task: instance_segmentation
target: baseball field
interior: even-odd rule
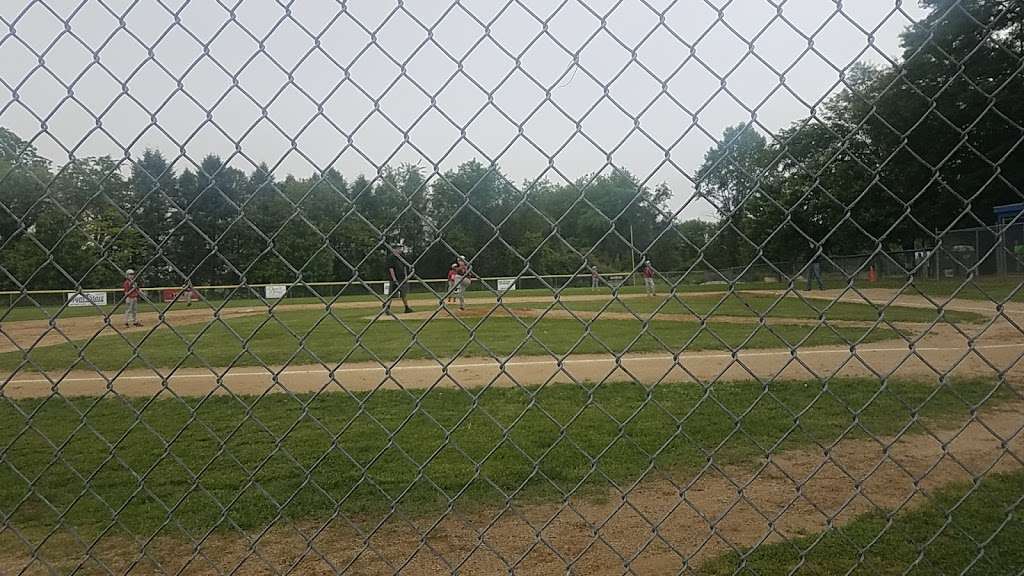
[[[990,545],[1002,553],[977,561],[944,525],[996,526],[1024,482],[1019,461],[1006,456],[1005,446],[1020,448],[1022,417],[1019,321],[1024,321],[1024,305],[962,298],[899,295],[892,289],[804,292],[761,290],[733,292],[711,288],[657,296],[578,289],[557,295],[527,292],[471,297],[466,310],[414,295],[412,313],[386,317],[373,297],[273,301],[198,302],[190,307],[141,306],[143,328],[122,329],[116,307],[76,309],[26,307],[9,310],[0,325],[4,395],[0,411],[0,509],[9,527],[1,536],[0,569],[14,573],[107,567],[215,573],[243,567],[251,572],[313,572],[332,565],[358,573],[452,570],[451,559],[461,559],[468,574],[507,570],[541,574],[569,555],[584,574],[618,561],[655,574],[687,557],[697,572],[731,573],[743,564],[766,574],[801,560],[822,573],[860,554],[876,564],[939,530],[945,566],[1011,566],[1014,535],[1024,536],[1018,521]],[[960,503],[966,485],[988,471],[980,488]],[[893,526],[879,542],[868,537],[880,523]],[[743,550],[786,537],[791,543],[759,546],[752,557]],[[33,561],[24,554],[24,542],[38,542]]]

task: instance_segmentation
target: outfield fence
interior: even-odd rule
[[[859,254],[821,254],[821,274],[834,286],[857,285],[867,286],[878,280],[914,281],[997,278],[1015,278],[1024,273],[1024,222],[1001,230],[991,227],[953,230],[944,235],[944,247],[924,247],[914,250],[890,250]],[[337,298],[374,295],[383,300],[388,282],[376,279],[327,282],[229,284],[192,286],[193,296],[189,301],[258,300],[271,301],[304,298],[331,301]],[[808,277],[808,263],[800,260],[775,260],[761,263],[755,261],[743,267],[656,271],[657,282],[665,289],[692,289],[694,285],[742,284],[741,289],[756,289],[759,283],[771,288],[792,286],[801,289]],[[512,286],[504,290],[540,290],[554,294],[571,288],[594,288],[595,280],[588,271],[573,274],[523,274],[516,276],[475,278],[467,291],[499,293],[499,281]],[[80,289],[0,291],[0,298],[6,298],[8,306],[88,306],[89,301],[69,302],[77,295],[88,294],[101,295],[103,304],[113,304],[124,298],[122,288],[84,287]],[[627,271],[597,272],[596,288],[613,291],[643,286],[642,273]],[[408,283],[410,292],[448,297],[449,287],[447,279],[414,276]],[[142,287],[146,301],[173,303],[186,300],[183,286]]]
[[[263,283],[259,284],[191,285],[192,296],[190,302],[208,301],[213,303],[231,300],[249,300],[271,302],[295,299],[310,299],[328,302],[352,296],[360,297],[371,296],[384,299],[390,283],[379,280],[356,280],[340,282],[303,282],[295,284]],[[124,299],[123,288],[82,288],[71,290],[38,290],[0,291],[0,296],[7,299],[9,308],[24,306],[68,306],[113,305]],[[515,277],[474,277],[466,291],[491,294],[504,293],[520,290],[541,291],[552,294],[575,288],[595,288],[591,274],[560,274],[556,275],[522,275]],[[449,280],[414,277],[408,281],[409,292],[445,298],[451,294]],[[141,288],[144,300],[156,303],[185,303],[187,290],[182,287],[158,286]],[[597,287],[605,292],[638,286],[637,275],[628,272],[598,274]],[[686,281],[688,277],[703,277],[703,273],[689,276],[684,272],[659,272],[659,283],[666,288]],[[96,295],[96,303],[82,298],[72,304],[74,296]]]
[[[734,574],[1024,574],[1024,108],[1024,13],[1019,2],[1000,0],[809,2],[766,0],[495,2],[240,0],[6,0],[0,9],[0,245],[0,350],[0,574]],[[402,310],[384,290],[383,270],[410,270],[416,309]],[[477,300],[457,309],[448,279],[431,277],[451,264]],[[281,306],[275,303],[329,303],[350,299],[366,306]],[[137,285],[119,285],[131,268],[141,272]],[[505,295],[532,295],[506,307]]]

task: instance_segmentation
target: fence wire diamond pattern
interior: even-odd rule
[[[1006,0],[927,0],[866,6],[791,0],[414,2],[158,0],[22,0],[0,8],[0,291],[7,301],[0,320],[0,574],[568,573],[576,574],[1021,573],[1022,406],[1024,215],[1024,8]]]

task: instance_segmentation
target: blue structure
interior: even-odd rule
[[[999,276],[1004,276],[1008,273],[1019,273],[1024,272],[1024,216],[1020,216],[1024,209],[1024,203],[1015,203],[994,207],[998,234],[997,263]]]
[[[1019,214],[1024,210],[1024,202],[1018,203],[997,206],[994,209],[994,214],[996,215],[997,221],[1000,225],[1004,225],[1010,222]]]

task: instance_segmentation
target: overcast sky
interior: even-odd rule
[[[33,141],[42,154],[62,164],[69,154],[137,157],[147,148],[160,148],[182,170],[209,153],[233,156],[232,165],[251,171],[254,162],[268,162],[280,178],[289,173],[304,176],[331,165],[347,176],[377,174],[377,166],[407,162],[442,171],[469,159],[496,160],[515,183],[543,175],[555,182],[567,178],[619,166],[654,184],[665,181],[674,189],[673,210],[685,205],[683,217],[709,217],[709,206],[693,201],[690,181],[712,141],[726,126],[750,119],[753,108],[764,127],[774,131],[808,115],[808,106],[837,91],[838,71],[856,61],[882,63],[899,53],[899,33],[923,12],[911,0],[860,0],[843,2],[841,14],[832,0],[750,0],[632,0],[544,1],[324,0],[2,0],[0,16],[9,32],[0,39],[0,124]],[[784,88],[777,72],[785,72]]]

